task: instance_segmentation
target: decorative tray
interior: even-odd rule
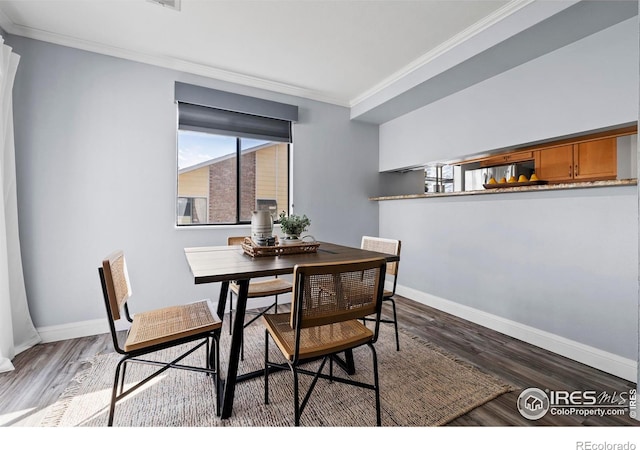
[[[250,237],[245,237],[244,241],[242,244],[243,251],[248,255],[252,257],[273,256],[306,253],[315,253],[320,244],[319,242],[303,242],[299,244],[278,245],[272,246],[257,246]]]
[[[500,188],[517,187],[527,186],[540,185],[546,184],[549,182],[542,180],[534,180],[536,181],[518,182],[497,183],[491,184],[482,184],[487,189]]]

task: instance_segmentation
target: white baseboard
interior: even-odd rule
[[[96,320],[92,320],[65,324],[55,326],[39,327],[37,330],[42,340],[42,343],[46,343],[95,335],[102,334],[110,332],[108,323],[106,319],[100,319]],[[119,329],[122,327],[116,327]]]
[[[576,361],[632,382],[637,382],[638,366],[636,361],[608,352],[520,323],[467,306],[410,288],[398,285],[396,291],[399,295],[499,332]]]

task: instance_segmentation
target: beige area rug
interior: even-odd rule
[[[382,323],[380,337],[376,345],[380,372],[382,421],[383,426],[408,426],[419,427],[443,425],[512,389],[507,384],[445,354],[440,350],[407,333],[401,332],[401,352],[396,352],[393,327]],[[139,427],[184,427],[236,426],[271,427],[293,425],[293,383],[290,371],[282,371],[269,376],[270,404],[264,405],[264,381],[262,377],[237,384],[232,418],[222,420],[215,415],[214,382],[204,374],[181,370],[169,370],[139,392],[116,404],[114,426]],[[95,357],[88,368],[74,380],[56,404],[52,405],[41,426],[86,427],[106,426],[114,372],[119,355],[114,353]],[[301,419],[301,426],[363,427],[375,425],[375,407],[373,391],[320,379]],[[245,358],[240,365],[240,373],[263,367],[264,329],[258,325],[245,329]],[[353,378],[372,381],[371,350],[363,347],[353,351],[357,372]],[[128,369],[126,382],[131,383],[140,379],[152,369],[148,366],[133,363]],[[222,365],[226,367],[229,337],[225,326],[221,341]],[[204,349],[193,354],[204,362]],[[301,376],[301,385],[307,385],[311,377]],[[269,349],[275,353],[275,346],[272,342]],[[345,374],[340,368],[334,368],[341,375]]]

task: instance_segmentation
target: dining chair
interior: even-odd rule
[[[215,411],[218,415],[220,410],[219,367],[219,341],[222,323],[210,300],[205,300],[130,314],[129,304],[132,294],[131,286],[124,253],[119,250],[106,257],[98,269],[100,277],[109,325],[115,351],[122,356],[116,367],[107,424],[112,427],[116,403],[170,368],[197,371],[212,376],[215,388]],[[127,364],[136,363],[160,367],[145,378],[125,390],[124,386]],[[203,367],[179,363],[204,345],[206,352],[205,363]],[[167,349],[174,349],[179,352],[170,357],[170,361],[157,361],[162,356],[156,353]],[[129,327],[125,334],[117,331],[115,322],[125,317]],[[154,353],[154,360],[145,358]]]
[[[265,325],[264,398],[265,404],[269,404],[269,372],[273,369],[290,369],[293,375],[294,424],[299,427],[301,415],[319,379],[326,379],[373,390],[375,394],[376,424],[381,426],[379,377],[376,351],[374,345],[378,337],[379,321],[372,330],[358,320],[375,313],[376,319],[380,317],[386,262],[383,257],[346,262],[296,265],[294,269],[293,278],[292,306],[290,313],[266,314],[262,318]],[[340,377],[333,373],[333,362],[341,353],[364,345],[370,348],[373,365],[373,382],[369,383]],[[287,363],[269,361],[269,339],[274,341]],[[299,392],[299,374],[314,376],[301,403]],[[313,359],[322,359],[316,372],[303,364]],[[329,374],[322,372],[329,361]]]
[[[283,294],[290,293],[292,289],[292,284],[285,280],[276,276],[265,279],[250,280],[247,298],[248,300],[253,299],[270,297],[274,296],[274,302],[265,309],[256,313],[249,321],[244,324],[245,328],[250,325],[264,314],[273,308],[277,314],[278,306],[278,296]],[[232,331],[233,313],[233,295],[239,296],[239,284],[232,281],[229,285],[229,312],[230,316],[229,325],[229,335]],[[242,245],[245,239],[245,236],[233,236],[227,238],[227,245]],[[251,313],[248,309],[245,313]]]
[[[387,264],[387,282],[391,277],[391,290],[384,289],[383,301],[391,302],[393,314],[393,319],[380,318],[380,322],[393,324],[395,329],[396,347],[397,351],[400,351],[399,336],[396,309],[394,297],[396,289],[399,262],[392,262]],[[367,250],[400,256],[401,244],[400,240],[376,237],[368,236],[363,236],[361,242],[361,248]],[[363,318],[363,322],[374,320],[371,318]]]

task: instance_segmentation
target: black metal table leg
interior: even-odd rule
[[[222,405],[221,418],[225,419],[230,417],[232,412],[235,391],[242,339],[249,283],[250,279],[238,280],[239,288],[236,304],[236,311],[233,323],[233,327],[229,358],[228,366],[223,394]]]
[[[228,280],[221,283],[217,311],[218,316],[222,319],[225,313],[226,302],[228,293],[229,284]]]

